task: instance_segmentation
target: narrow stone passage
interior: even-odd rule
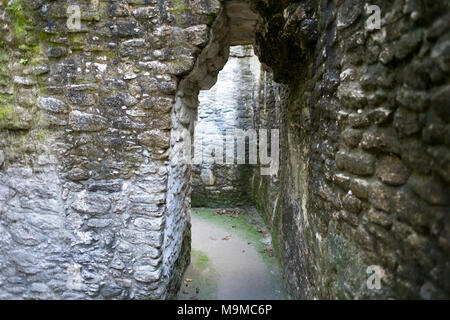
[[[277,261],[272,250],[271,237],[263,225],[262,220],[254,209],[245,212],[241,212],[237,215],[229,211],[209,209],[193,209],[192,214],[192,252],[191,263],[184,276],[184,282],[179,293],[179,299],[188,300],[221,299],[243,299],[247,300],[260,299],[264,300],[284,298]]]
[[[263,0],[2,0],[0,8],[0,300],[154,300],[180,298],[248,299],[281,297],[276,265],[278,261],[287,297],[301,300],[450,299],[450,0],[329,0],[325,1]],[[257,222],[254,210],[236,216],[204,209],[191,211],[192,207],[226,208],[256,206],[270,232]],[[184,276],[190,256],[191,234],[193,238],[192,266]],[[273,236],[273,254],[267,241]]]

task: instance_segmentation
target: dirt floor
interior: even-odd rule
[[[192,209],[192,261],[185,274],[184,281],[179,293],[179,299],[188,300],[222,299],[227,300],[251,300],[255,299],[268,300],[284,299],[278,267],[269,232],[255,210],[234,210]]]

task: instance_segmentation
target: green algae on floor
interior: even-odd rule
[[[178,296],[178,300],[208,300],[216,298],[217,286],[217,275],[211,264],[210,259],[207,254],[199,250],[193,250],[191,252],[191,263],[185,273],[182,286]]]
[[[200,270],[206,270],[211,267],[210,259],[209,258],[206,253],[201,252],[203,251],[196,250],[192,250],[192,251],[191,255],[195,262],[195,266]]]
[[[258,212],[253,208],[247,208],[241,211],[240,215],[214,214],[218,211],[223,209],[201,208],[191,208],[192,216],[205,220],[223,228],[238,236],[248,241],[261,255],[265,263],[272,269],[275,265],[277,263],[274,251],[268,250],[272,245],[272,240],[269,232]]]
[[[254,207],[239,210],[239,214],[221,214],[223,209],[198,208],[192,209],[192,239],[191,262],[183,277],[183,283],[178,295],[178,300],[251,299],[283,299],[285,295],[281,283],[281,278],[276,258],[271,253],[268,249],[272,246],[270,233],[267,229],[262,219]]]

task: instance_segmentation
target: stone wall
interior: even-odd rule
[[[269,130],[276,129],[280,130],[283,125],[287,122],[286,113],[282,113],[288,103],[289,93],[289,86],[275,82],[273,78],[273,73],[267,70],[262,70],[260,79],[261,91],[259,98],[259,102],[255,107],[253,111],[254,115],[253,127],[258,130],[263,129]],[[276,230],[277,224],[276,219],[280,216],[277,210],[281,195],[280,187],[280,171],[273,175],[261,175],[259,168],[254,168],[250,177],[249,184],[251,197],[258,206],[267,226],[272,229],[273,236],[280,232]],[[280,139],[281,148],[280,157],[280,168],[286,168],[286,162],[282,152],[288,147],[284,145],[284,140]],[[279,246],[277,236],[274,240],[276,248]]]
[[[181,274],[189,255],[189,228],[185,218],[186,212],[182,202],[171,201],[174,194],[180,194],[172,175],[183,179],[182,168],[172,169],[169,160],[170,134],[172,127],[171,113],[179,79],[192,68],[197,56],[208,40],[208,29],[218,9],[218,1],[190,1],[189,8],[181,1],[62,1],[14,0],[0,3],[2,65],[1,72],[0,147],[1,151],[0,188],[0,298],[56,298],[73,299],[96,298],[168,298],[177,286],[175,273]],[[68,5],[79,5],[81,14],[81,29],[68,29]]]
[[[252,169],[251,165],[239,164],[217,163],[211,154],[215,154],[216,150],[222,150],[223,156],[229,151],[225,149],[227,131],[238,129],[245,131],[253,128],[253,110],[257,106],[259,97],[259,82],[261,66],[251,46],[236,46],[230,48],[230,55],[228,61],[219,74],[216,84],[209,91],[201,91],[199,95],[198,120],[195,130],[195,153],[198,159],[202,158],[202,163],[193,167],[192,194],[192,206],[216,206],[237,205],[249,203],[250,197],[248,193],[248,179]]]
[[[266,96],[255,110],[256,126],[271,125],[278,116],[281,134],[281,169],[276,177],[253,177],[252,192],[272,228],[288,290],[293,298],[443,298],[450,294],[449,167],[449,1],[373,0],[381,9],[381,31],[366,27],[368,17],[363,0],[247,0],[178,0],[74,1],[16,0],[0,2],[0,298],[134,299],[173,297],[189,259],[191,165],[182,161],[190,151],[185,147],[194,133],[199,91],[212,88],[229,55],[229,46],[254,43],[255,51],[264,66]],[[380,291],[367,289],[367,266],[378,265],[385,271]],[[81,29],[68,29],[68,5],[80,5]]]
[[[274,178],[255,176],[252,184],[255,197],[274,233],[287,285],[292,297],[344,299],[367,298],[448,298],[450,291],[449,172],[448,110],[449,102],[449,3],[445,1],[371,1],[381,8],[381,30],[373,30],[365,25],[369,17],[363,1],[347,0],[343,1],[304,1],[293,4],[271,2],[258,8],[264,19],[257,32],[257,52],[262,62],[272,66],[276,79],[289,85],[289,94],[275,83],[267,82],[275,91],[272,96],[282,101],[276,108],[281,114],[281,170],[279,174],[278,191],[273,192]],[[374,265],[381,267],[381,290],[369,290],[366,284],[373,271],[367,268]],[[296,68],[286,68],[286,63],[300,66]]]

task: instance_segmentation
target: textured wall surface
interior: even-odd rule
[[[448,0],[371,1],[381,8],[381,30],[374,30],[365,25],[369,17],[363,0],[229,0],[171,0],[81,1],[12,0],[0,2],[0,298],[126,299],[171,298],[189,261],[191,166],[180,161],[186,156],[186,142],[194,132],[199,91],[210,89],[228,58],[230,45],[254,43],[256,54],[269,72],[262,72],[264,93],[255,109],[255,126],[279,125],[281,133],[281,168],[277,176],[261,177],[256,173],[251,180],[252,193],[272,230],[288,290],[293,298],[442,298],[450,295],[449,137],[450,65],[450,10]],[[384,271],[381,290],[368,290],[366,267],[378,264]],[[81,29],[68,29],[68,5],[80,5]]]
[[[287,122],[285,109],[289,101],[289,86],[275,82],[272,73],[266,70],[262,70],[260,77],[260,84],[261,92],[258,98],[259,102],[253,110],[254,116],[253,127],[258,130],[261,129],[281,129],[280,124]],[[280,211],[277,211],[281,199],[280,178],[281,171],[280,170],[274,175],[261,175],[259,168],[254,168],[250,177],[249,184],[251,197],[258,206],[267,226],[272,229],[274,235],[277,235],[276,226],[278,225],[276,219],[280,217]],[[283,151],[288,147],[284,144],[284,136],[280,141],[281,154],[279,159],[281,168],[286,168],[286,163],[284,161]],[[273,241],[278,241],[276,236]],[[275,242],[275,246],[280,245]],[[284,114],[284,119],[281,118]]]
[[[287,285],[292,296],[299,298],[442,298],[449,297],[450,271],[449,161],[448,120],[449,100],[449,2],[442,1],[371,1],[381,8],[381,30],[373,30],[365,25],[369,16],[362,0],[341,1],[303,1],[288,6],[272,3],[261,10],[264,20],[257,32],[257,50],[261,61],[272,66],[277,80],[289,85],[289,91],[275,83],[266,82],[272,90],[273,104],[281,115],[281,169],[278,177],[253,177],[253,193],[274,233]],[[380,266],[384,272],[380,290],[369,290],[365,282],[372,273],[366,273],[368,266]],[[299,68],[284,68],[287,62]]]
[[[0,197],[0,298],[162,298],[170,296],[167,286],[177,287],[174,269],[181,273],[189,255],[189,230],[182,201],[168,202],[182,192],[173,176],[183,179],[183,167],[172,169],[169,164],[170,132],[172,125],[172,108],[179,79],[193,67],[196,57],[208,39],[208,25],[213,19],[218,8],[216,1],[191,1],[189,8],[181,1],[38,1],[14,0],[0,5],[2,51],[0,128],[2,157]],[[73,30],[67,28],[67,8],[70,3],[81,7],[81,28]]]
[[[251,46],[236,46],[230,48],[230,55],[228,61],[219,74],[216,84],[209,91],[201,91],[199,96],[198,121],[195,130],[195,154],[199,158],[203,155],[202,163],[193,167],[192,193],[191,197],[193,206],[204,206],[237,205],[241,203],[247,203],[250,198],[248,192],[248,180],[252,167],[248,165],[237,164],[215,163],[216,149],[222,150],[224,158],[227,152],[234,154],[236,150],[226,150],[226,133],[238,128],[246,132],[253,127],[253,109],[258,105],[260,73],[261,66]]]

